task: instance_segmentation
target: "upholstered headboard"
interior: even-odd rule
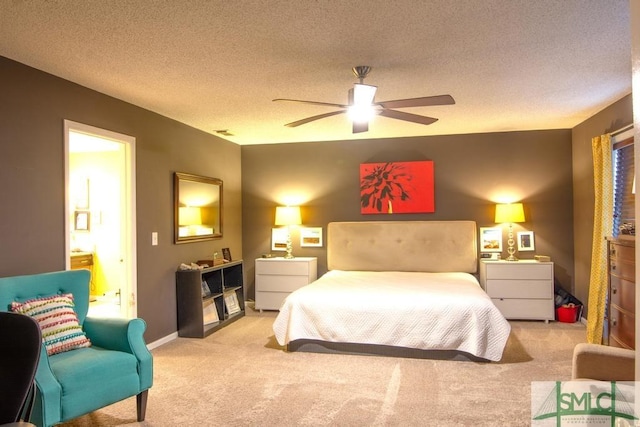
[[[333,222],[328,224],[327,249],[328,270],[387,271],[456,272],[476,273],[478,264],[477,255],[477,236],[475,221],[368,221],[364,222]]]

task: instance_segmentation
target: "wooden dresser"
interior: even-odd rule
[[[608,342],[610,346],[635,349],[635,236],[622,235],[617,238],[608,238],[608,277],[609,291],[607,308],[609,329]]]

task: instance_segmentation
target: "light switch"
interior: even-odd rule
[[[152,240],[152,246],[157,246],[158,244],[158,233],[156,232],[152,232],[152,237],[151,242]]]

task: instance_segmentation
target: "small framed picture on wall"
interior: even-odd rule
[[[323,247],[322,234],[322,227],[300,227],[300,247]]]
[[[480,227],[480,252],[502,252],[502,229],[499,227]]]
[[[90,211],[75,211],[74,216],[74,231],[90,231]]]
[[[271,251],[286,251],[288,231],[286,227],[280,228],[272,228],[272,242]]]
[[[534,232],[530,231],[517,232],[517,247],[518,251],[535,251],[534,238]]]

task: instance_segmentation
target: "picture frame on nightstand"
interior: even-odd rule
[[[499,227],[480,227],[480,252],[502,252],[502,229]]]
[[[531,231],[523,231],[521,232],[517,232],[517,247],[518,251],[535,251],[534,237],[534,233]]]

